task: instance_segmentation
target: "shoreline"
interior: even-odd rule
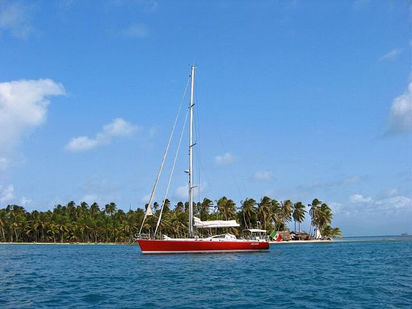
[[[378,238],[360,237],[350,237],[341,239],[325,240],[295,240],[276,242],[278,241],[269,241],[270,245],[294,244],[315,243],[330,243],[353,242],[367,242],[374,241],[372,242],[381,241],[412,241],[412,237],[398,236],[375,236]],[[57,243],[51,242],[0,242],[0,245],[137,245],[137,242],[128,243],[116,242],[97,242],[99,243],[91,242],[87,243],[79,242],[55,242]]]
[[[135,245],[136,243],[137,242],[129,243],[101,243],[103,242],[96,243],[92,242],[88,243],[74,242],[62,242],[64,243],[58,242],[54,243],[48,242],[0,242],[0,245]],[[292,240],[290,241],[283,241],[279,242],[273,241],[269,241],[270,244],[284,244],[305,243],[318,243],[327,242],[325,243],[333,242],[333,240]]]
[[[333,240],[291,240],[289,241],[279,241],[281,242],[273,241],[269,241],[270,244],[287,244],[304,243],[329,243],[335,241]]]
[[[64,243],[58,242],[55,243],[51,242],[0,242],[0,245],[136,245],[136,242],[130,243],[112,243],[114,242],[108,243],[101,243],[103,242],[96,243],[92,242],[88,243],[74,242],[62,242]],[[279,242],[273,241],[269,241],[270,244],[284,244],[305,243],[329,243],[334,241],[332,240],[292,240],[290,241],[283,241]]]
[[[135,243],[112,243],[114,242],[108,243],[103,243],[101,242],[97,243],[93,243],[71,242],[62,242],[64,243],[59,242],[53,243],[55,242],[0,242],[0,245],[132,245]]]

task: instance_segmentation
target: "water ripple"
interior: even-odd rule
[[[281,245],[272,246],[268,253],[243,254],[142,256],[136,246],[29,245],[0,245],[0,308],[46,308],[51,307],[86,308],[134,308],[138,307],[153,308],[161,307],[166,308],[251,308],[274,307],[280,308],[391,307],[412,307],[412,241],[388,241],[384,242],[373,242]]]

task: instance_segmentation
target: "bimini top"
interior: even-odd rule
[[[196,217],[194,217],[194,227],[199,228],[222,228],[235,227],[239,227],[240,225],[234,220],[220,220],[202,221]]]
[[[262,229],[246,229],[243,231],[248,231],[252,233],[267,233],[267,231]]]

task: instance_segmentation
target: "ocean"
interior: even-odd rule
[[[0,245],[0,308],[7,308],[140,308],[325,308],[412,308],[412,238],[394,238],[355,238],[350,241],[340,241],[324,243],[290,244],[273,244],[268,252],[260,253],[197,254],[177,255],[142,255],[136,245]]]

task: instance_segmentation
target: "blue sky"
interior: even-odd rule
[[[239,202],[248,196],[258,199],[264,195],[280,200],[287,199],[308,203],[315,197],[327,202],[335,212],[333,224],[340,227],[345,235],[395,234],[412,230],[412,91],[411,68],[411,8],[408,1],[181,1],[107,0],[97,4],[93,1],[4,1],[0,2],[0,207],[17,202],[29,209],[49,210],[57,203],[66,203],[70,200],[105,203],[113,201],[122,209],[141,207],[150,192],[173,121],[187,81],[191,63],[197,65],[196,94],[196,117],[199,137],[196,152],[196,182],[200,184],[200,196],[215,199],[225,195]],[[182,148],[169,196],[174,201],[185,198],[187,148]],[[162,198],[176,145],[176,138],[163,176],[156,199]],[[177,134],[184,122],[181,116]]]

